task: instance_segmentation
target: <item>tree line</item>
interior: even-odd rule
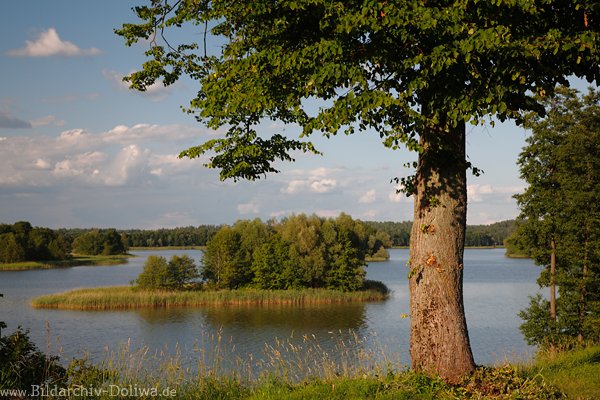
[[[34,227],[28,222],[24,221],[20,221],[11,225],[7,224],[0,224],[0,262],[5,263],[12,263],[26,261],[35,261],[58,260],[68,258],[71,252],[71,243],[62,235],[48,228]]]
[[[466,229],[465,238],[465,246],[472,247],[483,247],[504,246],[504,242],[512,233],[515,229],[515,220],[508,220],[485,225],[468,225]],[[412,225],[412,221],[394,222],[388,221],[384,222],[368,221],[363,222],[377,231],[381,231],[387,233],[391,240],[393,246],[405,247],[409,246]]]
[[[54,230],[42,227],[32,227],[28,221],[21,221],[13,224],[0,224],[0,262],[4,263],[26,261],[58,260],[68,258],[72,251],[80,255],[123,254],[130,247],[200,246],[206,246],[213,237],[224,225],[203,225],[151,230],[132,229],[120,230],[111,228],[101,229],[62,228]],[[361,221],[369,230],[371,243],[370,248],[374,248],[377,242],[384,248],[409,245],[412,221],[392,222]],[[502,246],[505,240],[515,230],[515,220],[509,220],[487,225],[468,225],[465,240],[467,246]],[[387,257],[385,252],[377,250],[366,256],[381,259]]]

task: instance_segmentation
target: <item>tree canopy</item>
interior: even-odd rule
[[[349,291],[363,289],[365,282],[365,258],[368,254],[372,256],[382,249],[382,245],[364,224],[344,214],[335,219],[327,219],[301,214],[286,218],[279,222],[270,221],[267,225],[258,219],[251,221],[242,220],[231,226],[223,226],[209,242],[202,261],[201,276],[213,287],[226,288],[254,287],[263,289],[326,288]]]

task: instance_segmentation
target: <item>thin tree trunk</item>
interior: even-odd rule
[[[556,287],[555,283],[556,277],[556,246],[555,239],[556,238],[552,237],[550,245],[550,312],[550,316],[553,326],[554,334],[556,334]],[[554,357],[556,353],[556,345],[554,336],[550,336],[552,337],[549,350],[551,357]]]
[[[550,253],[550,316],[552,321],[556,322],[556,287],[555,283],[556,275],[556,245],[554,237],[551,239],[550,248],[551,252]]]
[[[449,383],[456,383],[474,370],[475,366],[470,346],[463,304],[463,259],[467,203],[465,149],[465,125],[461,124],[454,129],[425,129],[420,139],[423,150],[419,156],[414,203],[414,221],[411,234],[410,249],[410,269],[409,278],[411,321],[410,351],[413,369],[430,374],[437,374]]]
[[[580,293],[579,315],[578,340],[579,344],[582,344],[584,339],[584,335],[583,333],[587,308],[587,286],[588,268],[588,264],[589,222],[586,220],[584,231],[584,252],[583,259],[582,278],[579,285]]]

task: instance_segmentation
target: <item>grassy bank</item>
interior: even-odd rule
[[[147,351],[113,353],[98,364],[83,360],[74,360],[68,368],[69,373],[67,388],[105,388],[106,392],[85,398],[110,399],[117,393],[140,393],[154,390],[158,393],[169,393],[169,398],[184,399],[256,399],[275,400],[298,399],[430,399],[547,399],[573,399],[590,400],[599,398],[600,347],[559,355],[550,362],[542,358],[526,366],[508,364],[496,367],[479,367],[474,374],[459,385],[449,385],[438,379],[421,375],[389,361],[374,361],[378,354],[355,357],[350,349],[357,343],[342,342],[335,348],[336,360],[309,340],[299,344],[280,342],[274,347],[267,347],[264,354],[253,361],[262,367],[259,372],[249,366],[252,361],[238,361],[238,365],[231,370],[223,370],[218,356],[208,363],[199,352],[198,365],[192,370],[181,355],[168,356],[163,354],[153,355]],[[223,344],[221,337],[212,339]],[[218,348],[211,353],[222,354]]]
[[[147,308],[170,307],[196,307],[208,305],[267,304],[307,304],[338,303],[377,301],[387,299],[387,294],[377,290],[369,290],[353,292],[346,292],[324,289],[268,290],[246,289],[210,291],[206,290],[190,291],[170,291],[144,290],[129,286],[79,289],[57,294],[46,295],[32,300],[32,306],[38,308],[51,308],[83,310],[101,310]]]
[[[90,255],[76,255],[71,258],[63,260],[41,261],[29,261],[13,263],[0,263],[0,270],[12,271],[36,269],[44,269],[59,268],[76,266],[115,265],[127,263],[128,259],[131,255],[127,254],[125,255],[98,255],[94,256]]]

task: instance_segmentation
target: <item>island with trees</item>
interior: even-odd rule
[[[186,255],[173,257],[169,260],[159,256],[149,256],[141,273],[131,286],[91,289],[80,289],[64,293],[44,296],[33,300],[32,305],[36,307],[78,309],[118,309],[148,307],[203,306],[209,304],[302,304],[384,300],[389,291],[382,283],[365,280],[366,256],[376,254],[383,248],[382,243],[369,234],[370,230],[366,225],[343,213],[334,220],[300,214],[283,219],[279,222],[271,221],[265,223],[259,220],[239,221],[231,226],[224,226],[208,241],[199,272],[192,258]]]

